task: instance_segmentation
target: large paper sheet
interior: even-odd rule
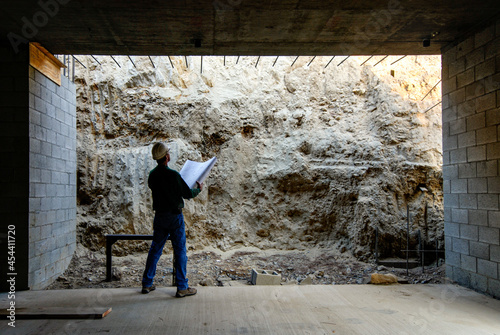
[[[181,176],[190,188],[195,188],[196,182],[203,183],[204,181],[215,164],[218,158],[214,157],[206,162],[196,162],[187,160],[184,165],[180,171]]]

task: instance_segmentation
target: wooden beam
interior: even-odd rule
[[[16,308],[15,313],[16,319],[102,319],[111,312],[112,308],[110,307],[45,307],[41,308]],[[0,312],[0,316],[4,318],[9,316],[9,311],[3,308]]]
[[[30,43],[30,65],[36,69],[58,85],[61,86],[61,76],[60,69],[67,67],[48,51],[44,48],[38,43]]]

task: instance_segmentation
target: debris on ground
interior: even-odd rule
[[[361,262],[346,253],[335,253],[330,250],[315,249],[304,251],[290,250],[260,250],[256,248],[245,248],[237,250],[222,252],[215,249],[188,252],[188,278],[191,286],[230,286],[250,284],[252,267],[278,272],[281,276],[281,284],[322,285],[363,284],[369,283],[372,273],[387,274],[397,277],[397,281],[412,284],[435,284],[446,283],[444,264],[438,267],[434,265],[416,268],[407,270],[382,266],[372,263]],[[129,287],[140,287],[147,255],[147,252],[113,257],[113,280],[106,283],[106,258],[104,253],[95,252],[79,246],[67,270],[46,289],[108,288]],[[164,253],[158,263],[155,281],[156,286],[172,286],[172,254]]]

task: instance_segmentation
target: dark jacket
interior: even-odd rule
[[[196,197],[200,193],[201,189],[190,189],[178,172],[164,165],[159,165],[150,172],[148,179],[148,185],[152,192],[153,200],[153,209],[157,212],[162,212],[181,213],[181,209],[184,207],[184,203],[183,199],[188,199]]]

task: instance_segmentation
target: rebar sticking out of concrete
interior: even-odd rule
[[[92,54],[91,56],[100,66],[101,64]]]
[[[310,65],[314,60],[316,57],[315,55],[308,64],[307,66],[311,66]]]
[[[388,57],[388,55],[387,55],[384,57],[375,64],[372,66],[374,67],[380,63]]]
[[[373,55],[371,56],[363,62],[360,66],[362,66],[367,62],[373,57]]]
[[[110,56],[121,69],[121,66],[120,65],[112,55],[110,55]]]
[[[332,62],[335,57],[334,55],[330,60],[325,66],[324,68],[325,68]]]
[[[406,57],[406,55],[403,56],[392,63],[389,65],[392,65],[396,63]]]
[[[155,67],[155,65],[152,59],[151,60],[151,56],[148,56],[149,59],[153,67],[154,69]]]
[[[344,62],[351,56],[349,54],[345,59],[340,62],[337,66],[339,66]]]
[[[127,56],[133,65],[135,69],[136,68],[135,64],[132,59],[131,56],[127,55]]]

